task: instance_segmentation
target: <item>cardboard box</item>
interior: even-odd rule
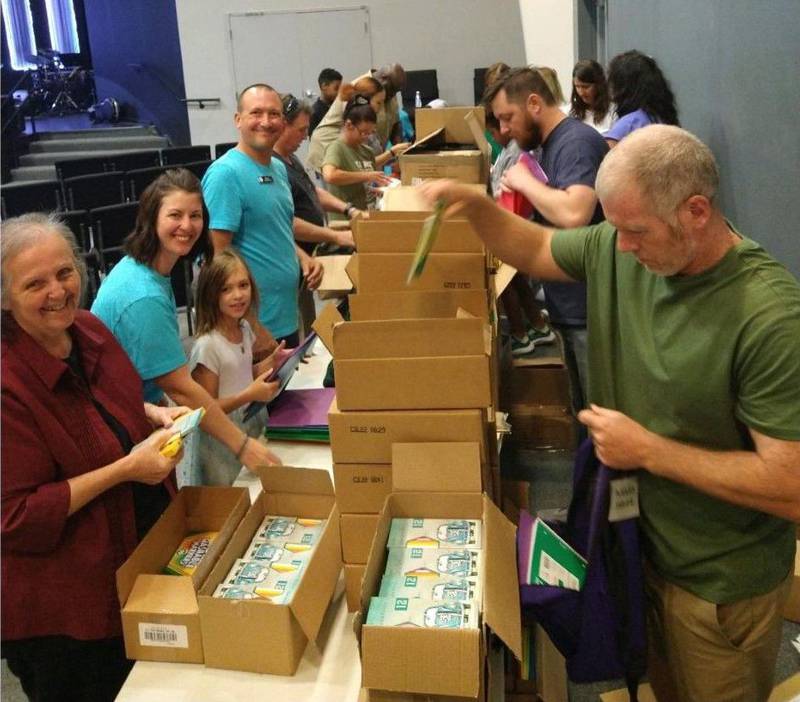
[[[366,513],[368,514],[341,514],[340,519],[342,558],[343,562],[354,564],[366,564],[379,515]]]
[[[336,586],[341,568],[339,518],[329,473],[323,470],[271,466],[259,472],[263,489],[236,530],[199,593],[198,597],[206,665],[218,668],[292,676],[295,672],[309,640],[315,639]],[[224,580],[235,560],[242,556],[266,514],[328,519],[326,525],[290,603],[286,605],[277,605],[261,600],[235,600],[212,597],[215,587]]]
[[[492,403],[489,371],[490,331],[482,320],[474,318],[419,320],[398,320],[345,322],[332,304],[319,315],[313,326],[334,358],[338,408],[344,410],[460,409],[488,407]]]
[[[339,500],[340,491],[347,488],[342,484],[336,471],[339,464],[392,464],[392,443],[467,441],[479,443],[482,462],[490,462],[487,447],[488,432],[494,430],[485,423],[484,413],[477,409],[448,410],[360,411],[341,412],[335,400],[328,415],[337,495]],[[352,509],[352,502],[346,511],[355,512],[368,510]],[[361,482],[358,487],[359,491],[365,486]],[[378,511],[382,505],[383,499],[380,504],[374,511]],[[348,476],[342,474],[346,481]]]
[[[414,253],[379,254],[354,254],[345,269],[358,293],[373,293],[419,291],[464,290],[487,290],[488,278],[485,256],[479,253],[434,253],[429,255],[422,274],[410,283],[406,282],[414,257]]]
[[[330,255],[316,258],[323,264],[323,278],[317,291],[321,299],[326,299],[343,296],[352,290],[352,282],[346,272],[346,267],[350,260],[351,255]]]
[[[477,463],[477,446],[472,447],[472,464],[456,466],[436,457],[436,447],[432,445],[399,444],[393,466],[394,492],[387,499],[379,519],[362,584],[361,613],[357,614],[354,625],[360,644],[362,667],[362,684],[365,688],[400,693],[447,695],[475,698],[482,694],[487,646],[485,629],[450,630],[364,625],[372,595],[377,594],[388,551],[386,545],[392,517],[472,518],[483,520],[484,582],[482,613],[484,623],[501,638],[518,658],[521,654],[521,630],[516,565],[516,529],[484,494],[457,491],[480,484],[480,467]],[[433,461],[442,468],[439,482],[429,469]],[[410,492],[410,487],[428,490],[432,487],[440,488],[439,492]],[[454,483],[451,478],[457,473],[461,479]]]
[[[443,290],[441,291],[399,291],[395,292],[354,294],[349,297],[350,315],[351,321],[364,321],[398,319],[448,318],[454,318],[460,308],[472,315],[489,323],[490,313],[487,292],[483,290]]]
[[[391,491],[392,486],[391,473],[391,464],[334,463],[333,470],[336,500],[339,511],[343,513],[360,514],[360,513],[377,514],[380,510],[386,497]],[[360,563],[365,561],[349,561]]]
[[[425,219],[431,211],[431,204],[424,200],[415,186],[403,185],[386,190],[382,200],[381,210],[370,211],[370,220],[381,221],[404,219]],[[486,183],[480,184],[470,184],[469,187],[474,188],[476,192],[488,196]]]
[[[509,422],[512,428],[511,437],[518,446],[531,449],[572,449],[575,445],[574,419],[566,407],[550,406],[533,407],[526,405],[512,405],[509,414]]]
[[[357,250],[360,254],[383,253],[414,253],[422,228],[422,220],[407,220],[385,221],[375,220],[371,219],[359,219],[354,223],[353,232]],[[447,219],[442,222],[435,242],[432,249],[432,253],[484,253],[485,249],[482,241],[467,219]]]
[[[348,612],[355,612],[359,610],[360,606],[360,599],[361,585],[364,572],[366,568],[366,564],[354,564],[344,563],[345,594]]]
[[[504,400],[509,406],[522,405],[532,407],[547,406],[570,407],[569,382],[568,373],[564,367],[552,367],[518,366],[514,365],[502,384],[502,392]]]
[[[120,603],[126,655],[129,659],[189,663],[203,663],[204,655],[197,593],[251,504],[247,488],[203,487],[183,487],[178,494],[132,554],[116,572],[117,590]],[[163,574],[163,569],[183,539],[188,535],[203,531],[219,531],[218,535],[191,577]]]
[[[795,622],[800,623],[800,540],[798,540],[795,558],[794,574],[789,597],[784,607],[783,614],[784,618]]]
[[[535,628],[535,655],[536,677],[536,690],[543,702],[568,702],[569,698],[565,659],[552,642],[542,627],[538,625]]]
[[[423,135],[406,151],[399,158],[402,185],[413,185],[430,178],[450,178],[463,183],[485,184],[488,179],[490,160],[490,148],[484,134],[485,118],[483,109],[479,107],[454,107],[441,109],[420,109],[415,114],[417,135]]]

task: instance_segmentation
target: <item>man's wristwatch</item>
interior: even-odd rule
[[[343,210],[343,213],[348,219],[352,217],[352,213],[356,210],[355,206],[351,203],[347,202]]]

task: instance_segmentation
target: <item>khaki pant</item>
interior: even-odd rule
[[[665,580],[646,568],[646,584],[649,603],[648,612],[649,644],[648,677],[659,702],[766,702],[773,688],[773,674],[782,632],[782,610],[789,593],[791,577],[767,594],[725,605],[711,603]]]

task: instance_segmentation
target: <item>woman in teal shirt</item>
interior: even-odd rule
[[[126,256],[115,266],[102,284],[91,311],[104,322],[126,351],[143,381],[145,400],[155,403],[162,401],[165,393],[176,403],[194,408],[202,406],[207,410],[202,427],[232,451],[238,460],[250,469],[281,462],[259,441],[251,439],[227,417],[215,401],[190,375],[178,328],[176,305],[169,274],[180,259],[188,256],[191,261],[200,256],[208,258],[212,252],[200,183],[192,173],[184,169],[173,169],[162,174],[142,194],[134,231],[125,239]]]

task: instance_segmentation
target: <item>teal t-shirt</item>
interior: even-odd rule
[[[102,320],[124,348],[143,381],[144,400],[156,404],[163,396],[163,392],[153,380],[186,364],[186,358],[180,338],[177,316],[176,304],[169,277],[161,275],[150,267],[125,256],[112,270],[101,286],[91,309],[92,313]]]
[[[560,267],[573,278],[587,281],[588,296],[589,374],[588,400],[623,413],[663,437],[715,451],[754,450],[748,427],[777,439],[800,441],[800,286],[788,271],[751,240],[744,238],[712,268],[698,275],[665,277],[652,274],[630,254],[616,250],[616,230],[606,222],[593,227],[555,232],[551,253]],[[795,544],[794,526],[785,520],[725,502],[687,486],[639,470],[640,508],[646,554],[663,577],[710,601],[724,604],[770,591],[785,577],[793,563]]]
[[[291,191],[285,166],[279,158],[272,158],[269,166],[262,165],[237,149],[231,149],[209,167],[202,181],[204,199],[209,212],[209,228],[233,232],[232,245],[240,252],[250,268],[256,282],[260,297],[259,320],[275,337],[287,336],[298,330],[298,289],[300,272],[293,232],[294,209]]]

